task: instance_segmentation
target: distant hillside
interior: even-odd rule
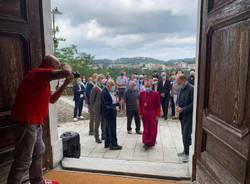
[[[172,64],[180,62],[184,62],[190,64],[194,64],[195,62],[195,58],[185,58],[183,59],[169,60],[167,62],[168,64]]]
[[[150,63],[159,64],[172,64],[180,62],[184,62],[189,64],[190,63],[195,63],[195,59],[193,58],[188,58],[172,60],[165,61],[152,58],[144,57],[134,57],[132,58],[121,58],[116,60],[104,59],[98,59],[94,60],[94,64],[146,64]]]

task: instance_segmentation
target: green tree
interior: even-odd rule
[[[66,47],[64,48],[58,49],[55,51],[55,55],[62,63],[66,63],[71,65],[73,70],[78,72],[82,75],[88,77],[93,73],[93,71],[90,67],[94,60],[94,56],[93,56],[90,54],[79,52],[76,45],[71,45],[70,47]]]

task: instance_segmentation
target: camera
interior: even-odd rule
[[[80,73],[78,72],[72,72],[72,73],[75,79],[76,78],[80,78]]]

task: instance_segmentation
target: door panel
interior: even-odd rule
[[[26,0],[1,0],[0,3],[0,16],[5,17],[9,20],[10,18],[17,19],[25,19],[25,21],[27,17],[26,5]]]
[[[4,183],[13,158],[14,145],[14,139],[11,131],[16,128],[16,125],[11,122],[10,117],[11,107],[14,102],[16,91],[21,81],[28,70],[39,65],[44,54],[42,12],[42,0],[0,0],[0,87],[0,133],[1,137],[0,146],[0,184]],[[48,139],[48,134],[46,134]]]
[[[198,95],[196,148],[197,168],[197,181],[202,184],[213,183],[223,184],[246,183],[247,179],[246,171],[249,171],[249,152],[250,138],[249,134],[250,120],[250,65],[249,61],[250,41],[250,0],[225,0],[221,1],[215,0],[203,0],[202,5],[200,50],[199,67]]]

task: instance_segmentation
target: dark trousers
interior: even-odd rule
[[[45,146],[42,137],[42,127],[37,125],[30,125],[26,124],[24,125],[20,125],[20,127],[14,134],[16,140],[15,145],[14,160],[12,164],[8,178],[8,180],[7,184],[20,184],[22,181],[22,179],[27,172],[29,172],[29,176],[30,182],[32,184],[42,184],[43,182],[42,165],[42,156],[45,150]]]
[[[138,110],[127,110],[127,129],[128,131],[132,130],[131,126],[132,122],[133,117],[134,118],[136,127],[136,132],[139,132],[140,130],[140,128],[141,124],[139,115]]]
[[[125,90],[127,89],[123,88],[119,88],[118,91],[119,102],[122,102],[120,101],[124,98]],[[119,104],[119,110],[124,110],[125,106],[124,104]]]
[[[174,98],[172,95],[170,98],[171,109],[172,111],[172,116],[175,116],[175,105]]]
[[[169,97],[161,97],[161,100],[160,98],[163,112],[163,115],[166,119],[168,116],[168,111],[169,101]]]
[[[100,139],[99,131],[100,125],[101,127],[101,138],[104,139],[105,139],[106,133],[105,134],[106,130],[106,124],[105,126],[106,121],[105,121],[103,116],[102,116],[100,111],[95,109],[93,110],[95,110],[94,115],[95,113],[94,117],[95,115],[94,120],[95,118],[94,125],[94,130],[95,138],[96,140]]]
[[[95,119],[94,110],[92,106],[88,105],[88,109],[90,117],[89,124],[89,133],[94,133],[94,123]]]
[[[117,135],[116,130],[117,132],[116,127],[117,127],[116,116],[116,112],[114,109],[114,115],[111,117],[105,117],[106,127],[106,132],[105,143],[105,147],[114,147],[118,145],[117,140]]]
[[[184,149],[184,153],[187,155],[189,155],[189,148],[192,142],[191,138],[192,130],[192,114],[189,114],[186,118],[185,116],[181,118],[181,126],[183,142]]]
[[[83,103],[83,98],[78,98],[80,99],[75,99],[75,103],[74,114],[74,118],[78,117],[76,116],[80,117],[82,113]]]

